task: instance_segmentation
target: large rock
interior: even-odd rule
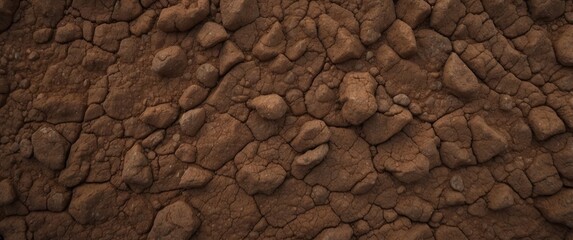
[[[535,135],[538,140],[542,141],[547,139],[555,135],[562,133],[566,131],[565,125],[561,119],[558,116],[554,110],[549,107],[545,106],[540,106],[530,110],[528,117],[529,124]]]
[[[168,103],[163,103],[165,104],[160,104],[155,106],[149,107],[140,115],[140,119],[145,123],[151,126],[158,128],[166,128],[170,126],[175,122],[179,113],[179,110]]]
[[[430,15],[431,11],[431,7],[426,1],[422,0],[399,0],[396,5],[396,16],[409,25],[409,26],[414,29],[420,24]]]
[[[532,18],[547,21],[551,21],[559,17],[564,13],[565,9],[565,5],[566,1],[560,0],[531,0],[526,2],[528,5],[529,11],[531,14]]]
[[[398,106],[394,105],[386,114],[377,113],[373,116],[364,122],[363,126],[362,131],[364,135],[364,139],[371,145],[377,145],[386,141],[399,132],[409,123],[413,120],[413,116],[408,110]]]
[[[312,120],[307,122],[302,125],[299,132],[291,142],[291,146],[298,152],[303,152],[307,150],[329,141],[331,136],[331,132],[325,122],[321,120]]]
[[[557,37],[553,44],[554,49],[556,58],[562,65],[569,66],[573,66],[573,50],[570,45],[573,40],[573,26],[569,25],[565,25],[567,26],[562,27],[561,32]]]
[[[42,99],[38,101],[34,101],[33,105],[39,110],[46,114],[47,119],[46,120],[50,123],[56,124],[70,122],[82,122],[84,118],[85,112],[87,108],[87,105],[84,97],[76,94],[68,94],[64,96],[56,95],[48,97],[47,99]]]
[[[157,25],[159,29],[165,32],[174,32],[179,31],[183,32],[189,30],[199,23],[208,16],[210,10],[209,7],[209,0],[197,0],[190,4],[181,3],[171,7],[166,8],[162,10],[157,21]]]
[[[80,224],[94,224],[101,223],[115,216],[119,213],[119,207],[117,201],[117,192],[113,185],[106,183],[101,184],[88,184],[82,185],[74,189],[72,197],[68,210],[71,216]]]
[[[259,193],[270,195],[274,190],[282,184],[286,176],[286,172],[279,164],[271,163],[265,166],[256,164],[248,164],[244,166],[238,170],[236,176],[237,182],[249,195],[253,195]]]
[[[13,20],[13,16],[17,9],[18,9],[20,1],[18,0],[4,0],[0,1],[0,32],[1,32],[7,29],[11,26]]]
[[[411,57],[416,54],[417,48],[415,36],[413,31],[411,27],[406,23],[400,20],[396,20],[390,27],[387,31],[386,36],[389,46],[391,46],[401,58],[407,58]]]
[[[405,196],[398,199],[397,204],[395,208],[396,212],[409,218],[410,220],[420,222],[428,222],[433,214],[434,210],[433,206],[428,202],[416,196]]]
[[[148,240],[169,239],[190,239],[192,235],[196,232],[202,221],[198,218],[196,210],[183,201],[178,201],[167,206],[159,211],[156,216],[152,227],[147,237]]]
[[[236,30],[254,21],[259,17],[259,8],[256,0],[221,0],[220,3],[221,14],[222,22],[224,27],[230,30]]]
[[[447,60],[444,67],[443,74],[443,82],[444,86],[450,90],[453,94],[462,99],[466,99],[474,97],[479,89],[479,84],[478,79],[472,71],[468,67],[459,57],[456,53],[452,53]]]
[[[215,46],[215,45],[224,41],[229,37],[224,27],[219,24],[212,22],[206,22],[201,28],[197,35],[197,39],[200,45],[205,48],[209,48]]]
[[[35,158],[49,168],[53,170],[60,170],[66,167],[66,161],[71,144],[65,139],[62,135],[52,128],[48,127],[42,127],[32,134],[31,140],[33,148],[34,156]]]
[[[181,75],[185,69],[187,62],[187,57],[185,51],[181,47],[177,46],[172,46],[161,50],[156,53],[152,61],[151,69],[159,75],[165,77],[176,77]]]
[[[380,38],[382,34],[392,23],[396,18],[396,14],[394,6],[394,1],[390,0],[364,0],[360,12],[364,14],[359,18],[360,24],[360,39],[365,45],[369,45],[374,43]]]
[[[197,106],[203,102],[207,97],[209,93],[209,90],[198,85],[192,85],[190,86],[184,90],[181,96],[178,101],[179,104],[183,110],[188,110],[193,108]]]
[[[279,22],[275,22],[269,29],[267,33],[263,35],[260,39],[255,45],[253,49],[253,55],[257,57],[259,60],[264,61],[269,60],[275,57],[279,54],[284,52],[286,48],[286,42],[284,33],[283,33],[281,24]]]
[[[126,22],[117,22],[119,23],[104,24],[98,25],[95,29],[93,40],[94,44],[104,50],[110,52],[117,52],[119,49],[120,43],[122,39],[129,37],[129,24]]]
[[[196,188],[205,186],[212,179],[214,175],[211,171],[206,170],[196,166],[190,166],[183,174],[179,183],[180,186],[186,188]]]
[[[182,115],[179,121],[179,122],[181,128],[181,132],[189,136],[195,136],[201,128],[205,122],[206,116],[206,111],[202,108],[196,108],[198,109],[193,109],[188,111],[183,114]]]
[[[129,187],[135,191],[140,192],[149,187],[153,182],[153,176],[152,171],[149,160],[146,157],[142,147],[140,144],[135,144],[125,155],[124,159],[124,163],[122,173],[122,179]]]
[[[251,132],[248,127],[228,114],[223,114],[221,115],[217,115],[212,122],[206,123],[201,129],[198,135],[199,139],[196,144],[197,148],[197,163],[204,168],[212,170],[216,170],[223,166],[228,161],[233,159],[236,154],[245,146],[250,142],[254,140]]]
[[[374,95],[377,85],[377,84],[373,77],[368,73],[352,72],[345,75],[339,88],[340,96],[339,95],[340,100],[343,104],[341,112],[344,119],[351,124],[356,125],[360,124],[372,116],[376,111],[378,107],[377,106],[376,99]]]
[[[542,214],[546,219],[552,222],[559,223],[563,224],[570,228],[573,228],[573,189],[563,189],[555,195],[543,198],[539,198],[535,200],[535,206]]]
[[[440,33],[444,35],[449,36],[453,33],[457,26],[457,22],[466,14],[466,8],[463,3],[459,0],[438,0],[432,9],[432,13],[430,17],[430,26]]]
[[[295,177],[299,179],[303,179],[311,170],[313,168],[321,162],[326,156],[329,150],[328,144],[323,144],[313,149],[308,151],[303,154],[298,156],[294,158],[294,160],[291,165],[291,174]]]
[[[254,108],[260,116],[266,119],[271,120],[276,120],[282,118],[288,110],[288,106],[282,97],[277,94],[271,94],[267,95],[262,95],[255,98],[248,102],[247,104],[250,108]]]
[[[495,156],[505,151],[508,146],[507,139],[498,131],[488,125],[482,117],[476,116],[469,121],[469,127],[472,133],[473,140],[472,145],[473,150],[478,162],[482,163],[489,160]]]
[[[514,198],[515,192],[511,188],[511,187],[505,184],[496,184],[490,191],[487,195],[488,204],[488,208],[495,211],[502,210],[512,206],[515,204]]]

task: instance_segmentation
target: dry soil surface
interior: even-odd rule
[[[0,0],[0,239],[427,239],[446,240],[469,239],[573,239],[573,2],[569,0],[318,0]]]

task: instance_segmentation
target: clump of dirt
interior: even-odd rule
[[[573,2],[562,0],[359,0],[353,1],[261,0],[0,0],[0,239],[470,239],[573,239]]]

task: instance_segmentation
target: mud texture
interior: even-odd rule
[[[254,239],[573,239],[573,2],[569,0],[318,0],[0,0],[0,239]]]

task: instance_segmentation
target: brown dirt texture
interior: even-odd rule
[[[319,239],[459,240],[468,239],[573,239],[573,0],[105,0],[0,0],[0,240],[43,239]]]

